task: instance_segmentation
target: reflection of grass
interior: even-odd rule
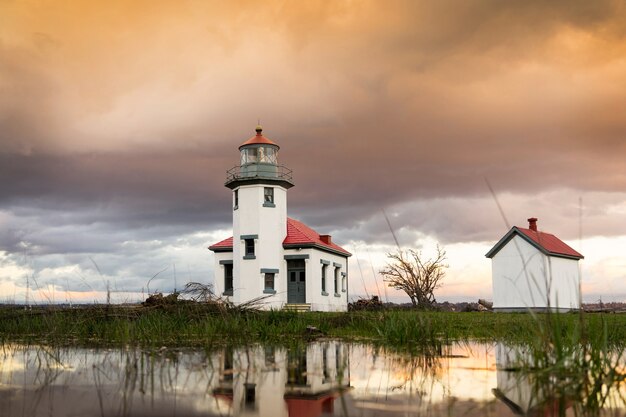
[[[624,320],[622,315],[589,315],[582,312],[575,314],[549,313],[534,316],[535,327],[531,333],[532,337],[523,343],[516,353],[518,363],[512,365],[520,367],[521,371],[519,377],[527,379],[532,388],[535,401],[532,412],[538,414],[551,410],[551,415],[565,416],[571,408],[576,415],[598,415],[604,407],[617,405],[611,403],[617,399],[619,405],[624,405],[624,399],[620,392],[626,380],[624,369]]]
[[[219,311],[201,304],[192,304],[152,308],[108,306],[72,309],[46,308],[23,310],[16,307],[0,308],[0,337],[3,341],[42,342],[70,345],[123,345],[128,344],[182,346],[199,346],[225,342],[248,343],[256,341],[284,341],[315,338],[321,336],[366,339],[378,343],[395,346],[422,346],[455,340],[505,341],[522,343],[540,340],[542,344],[538,350],[553,343],[556,349],[580,342],[576,335],[584,333],[586,344],[614,346],[626,339],[626,315],[610,314],[585,315],[582,319],[576,314],[551,315],[425,312],[401,311],[335,313],[298,313],[278,311]],[[544,319],[551,332],[564,337],[545,340],[537,332],[543,328]]]

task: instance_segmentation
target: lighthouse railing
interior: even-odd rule
[[[258,163],[256,164],[247,164],[234,167],[226,171],[226,183],[237,180],[244,179],[260,178],[277,179],[285,180],[291,182],[292,180],[292,170],[285,166],[281,165],[267,164]]]

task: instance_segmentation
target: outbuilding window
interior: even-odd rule
[[[335,267],[334,272],[334,292],[336,296],[339,292],[338,286],[339,284],[339,269],[341,268]]]
[[[324,264],[322,265],[321,276],[321,289],[322,293],[326,293],[326,276],[327,266],[329,266]]]

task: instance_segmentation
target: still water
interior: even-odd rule
[[[515,360],[516,350],[499,344],[460,344],[435,347],[427,352],[404,354],[365,344],[347,344],[339,341],[327,340],[291,347],[270,346],[226,347],[206,351],[178,349],[91,349],[36,347],[5,345],[0,352],[0,416],[245,416],[300,417],[338,416],[484,416],[551,415],[551,403],[537,397],[543,395],[508,365]],[[620,410],[613,407],[610,415],[620,415]]]

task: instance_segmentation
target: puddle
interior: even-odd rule
[[[228,347],[212,351],[167,349],[152,351],[137,349],[92,349],[33,347],[6,345],[0,351],[0,416],[229,416],[315,417],[320,416],[485,416],[552,415],[558,407],[518,372],[507,370],[516,359],[517,351],[503,345],[473,343],[439,347],[428,355],[406,355],[364,344],[348,344],[337,341],[322,341],[291,348],[271,346]],[[573,415],[572,403],[560,401],[562,415]],[[612,415],[619,415],[620,410],[611,407]]]

